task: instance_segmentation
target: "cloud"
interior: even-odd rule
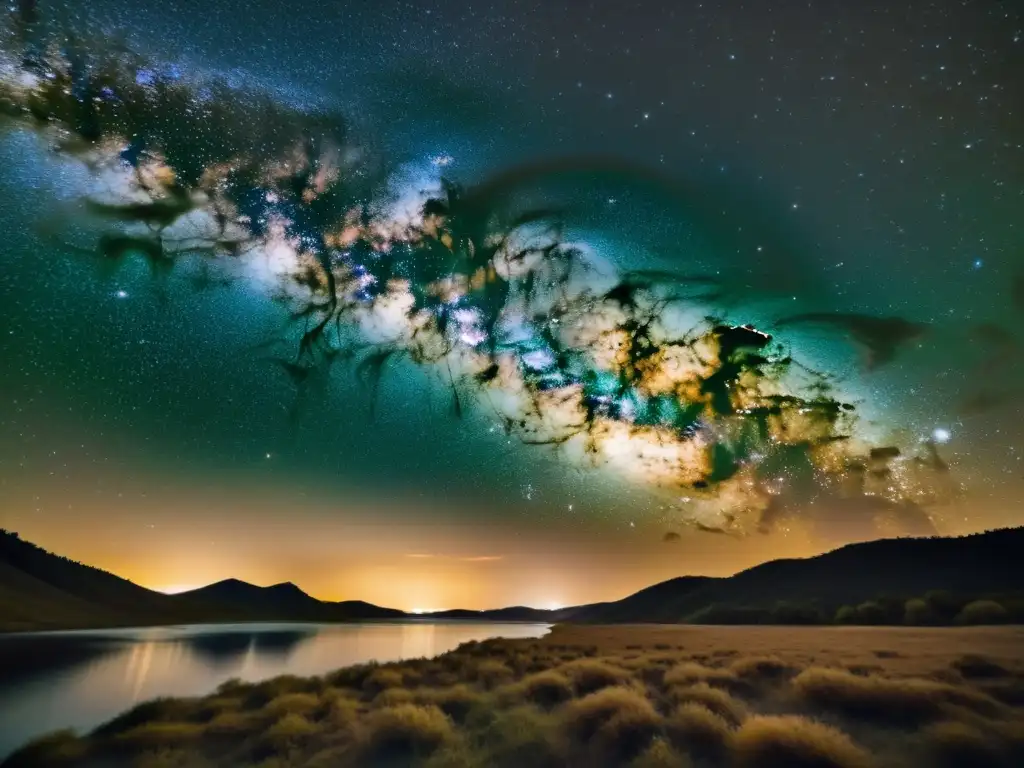
[[[498,561],[503,559],[504,555],[486,555],[484,556],[478,556],[460,557],[459,560],[467,562],[485,562]]]
[[[899,317],[877,317],[853,313],[803,313],[782,318],[775,322],[777,327],[801,323],[832,326],[841,330],[864,350],[866,370],[871,371],[893,360],[896,356],[900,348],[918,339],[925,333],[927,326],[922,323],[910,321]]]
[[[426,553],[410,553],[405,556],[411,558],[423,559],[427,559],[436,557],[432,554]]]

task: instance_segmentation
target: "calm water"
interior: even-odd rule
[[[547,632],[548,624],[412,623],[346,625],[292,624],[253,624],[182,626],[92,631],[34,633],[25,635],[0,636],[0,758],[33,737],[60,728],[90,729],[137,703],[159,696],[191,696],[207,694],[230,677],[256,681],[286,673],[304,676],[321,674],[336,668],[372,660],[385,661],[438,655],[464,642],[495,637],[539,637]]]

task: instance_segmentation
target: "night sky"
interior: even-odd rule
[[[46,547],[159,589],[181,589],[232,576],[263,584],[291,579],[323,599],[358,598],[405,609],[571,604],[616,598],[661,579],[690,573],[725,574],[761,562],[888,534],[957,533],[1024,523],[1024,331],[1024,10],[1009,2],[916,3],[424,2],[335,3],[180,0],[150,4],[98,0],[88,4],[39,3],[39,21],[27,31],[13,10],[0,49],[4,107],[0,134],[0,524]],[[68,101],[114,112],[170,83],[188,98],[159,104],[200,155],[225,131],[239,144],[271,113],[314,133],[343,114],[346,131],[312,141],[308,164],[258,139],[220,165],[200,159],[191,191],[255,167],[248,188],[221,186],[243,254],[181,247],[180,221],[159,235],[124,216],[133,174],[150,174],[162,195],[186,177],[158,138],[104,134],[86,139],[51,109],[43,121],[26,106],[68,61]],[[504,217],[488,237],[521,215],[543,240],[551,224],[589,267],[556,286],[534,252],[504,272],[480,261],[486,237],[464,248],[454,192],[443,196],[442,177]],[[323,263],[335,268],[353,306],[288,319],[324,296]],[[382,326],[405,296],[424,334],[381,346]],[[647,357],[626,363],[617,334],[658,326]],[[154,260],[137,244],[116,253],[96,245],[139,234],[166,249]],[[127,78],[100,89],[99,59],[130,61]],[[301,332],[331,311],[327,346],[303,347]],[[537,266],[542,324],[526,312],[530,263]],[[681,356],[697,349],[716,359],[687,380]],[[407,245],[411,254],[386,281],[377,265]],[[337,188],[350,194],[334,221],[321,213]],[[309,184],[289,199],[278,167]],[[360,258],[345,231],[377,238]],[[219,102],[232,104],[222,130],[208,115]],[[421,277],[438,252],[456,266]],[[488,326],[495,285],[510,292]],[[563,423],[586,412],[586,426],[568,435]],[[432,218],[423,201],[441,196],[444,210]],[[363,345],[352,359],[334,353],[349,343]],[[676,412],[696,402],[691,424]],[[204,215],[192,196],[185,216]]]

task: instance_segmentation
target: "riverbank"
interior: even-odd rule
[[[1020,765],[1024,757],[1024,627],[940,629],[642,626],[558,626],[543,638],[471,642],[436,658],[349,667],[315,678],[281,677],[259,683],[227,682],[208,697],[154,701],[128,711],[87,736],[53,735],[11,756],[4,766],[232,766],[330,766],[391,765],[454,766],[561,766],[814,765],[842,767],[940,765]]]

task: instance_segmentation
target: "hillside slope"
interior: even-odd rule
[[[726,578],[681,578],[660,583],[618,601],[598,606],[582,608],[571,614],[571,621],[594,623],[654,622],[669,623],[699,619],[699,613],[715,606],[770,608],[781,602],[815,605],[829,616],[841,606],[882,598],[909,599],[936,590],[969,595],[1024,594],[1024,527],[953,538],[888,539],[849,545],[812,558],[769,561]]]

